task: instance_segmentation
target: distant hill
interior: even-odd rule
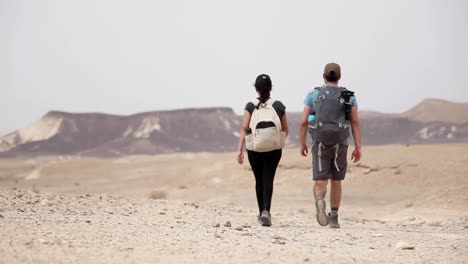
[[[403,113],[402,116],[413,120],[424,122],[432,122],[436,121],[453,123],[458,124],[463,124],[468,122],[468,103],[457,103],[439,99],[426,99],[409,110]]]
[[[120,116],[94,113],[76,114],[54,111],[48,113],[38,121],[4,137],[0,138],[0,153],[11,155],[24,155],[51,154],[66,155],[71,154],[99,156],[110,156],[134,154],[152,154],[176,152],[194,152],[205,151],[216,152],[232,150],[238,139],[238,130],[240,130],[240,119],[230,108],[207,108],[205,109],[187,109],[144,113],[127,116]]]
[[[203,108],[199,109],[184,109],[169,111],[159,111],[123,116],[95,113],[71,113],[51,111],[39,120],[12,133],[0,138],[0,156],[53,155],[117,156],[139,154],[154,154],[178,152],[223,152],[236,150],[242,118],[234,113],[231,108]],[[468,142],[468,103],[453,103],[440,100],[428,99],[403,114],[389,114],[367,111],[359,111],[360,115],[363,144],[368,145],[393,144],[411,144]],[[290,132],[286,147],[297,147],[299,143],[299,128],[301,113],[287,113]]]

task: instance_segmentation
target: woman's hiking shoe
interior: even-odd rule
[[[331,214],[330,212],[329,217],[329,227],[332,228],[340,228],[340,226],[338,222],[338,215],[336,214]]]
[[[260,217],[260,221],[262,226],[271,226],[271,215],[269,211],[265,210],[263,210]]]
[[[321,226],[324,226],[328,225],[329,221],[329,217],[327,216],[326,209],[326,203],[324,199],[317,199],[315,202],[316,209],[316,213],[317,221]]]

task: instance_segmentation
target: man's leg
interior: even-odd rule
[[[329,219],[326,212],[326,203],[324,199],[327,189],[327,180],[315,180],[314,183],[314,193],[315,199],[316,213],[316,217],[318,222],[321,226],[325,226],[328,225]]]
[[[335,208],[337,212],[339,207],[340,206],[341,196],[342,194],[341,181],[335,180],[331,180],[330,200],[330,201],[330,203],[332,210],[332,212]]]
[[[313,192],[314,190],[314,196],[316,200],[319,199],[324,199],[325,196],[327,191],[327,186],[328,180],[314,180],[314,187]]]
[[[339,168],[339,172],[335,167],[331,181],[330,200],[331,210],[329,216],[329,224],[330,228],[340,228],[338,221],[338,208],[339,210],[342,194],[342,190],[341,181],[345,178],[347,167],[347,152],[348,146],[344,145],[340,145],[338,156],[336,163]]]

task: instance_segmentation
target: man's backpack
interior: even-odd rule
[[[345,119],[345,113],[346,105],[350,106],[350,102],[346,102],[341,93],[348,90],[343,87],[337,87],[323,86],[314,89],[318,90],[318,98],[314,101],[315,119],[309,126],[309,131],[313,140],[326,146],[334,146],[345,142],[345,141],[350,135],[350,121]]]
[[[265,103],[261,103],[257,100],[251,103],[257,106],[252,113],[250,121],[249,127],[246,131],[245,141],[247,150],[258,152],[266,152],[283,148],[285,145],[285,139],[286,135],[282,128],[281,121],[277,113],[273,107],[274,99],[268,99]]]

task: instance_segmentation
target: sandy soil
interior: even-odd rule
[[[45,157],[34,159],[0,159],[0,263],[255,263],[263,261],[267,263],[323,263],[331,261],[340,263],[468,263],[468,144],[451,145],[367,147],[364,151],[364,161],[350,167],[344,186],[344,195],[340,213],[341,230],[334,230],[319,226],[314,219],[310,158],[299,157],[297,149],[285,150],[277,175],[272,210],[273,227],[260,227],[256,222],[256,207],[253,176],[247,164],[240,166],[236,164],[234,154],[189,153],[158,156],[135,156],[116,159],[98,159],[74,157]]]

